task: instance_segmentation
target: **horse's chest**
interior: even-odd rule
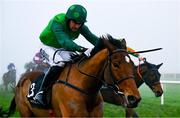
[[[67,103],[70,108],[72,109],[76,109],[77,110],[80,106],[78,102],[74,100],[69,100]]]

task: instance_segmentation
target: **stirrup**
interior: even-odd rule
[[[39,91],[35,96],[34,98],[33,96],[33,100],[37,102],[35,103],[38,104],[44,107],[46,105],[44,101],[43,100],[43,95],[44,91]]]
[[[39,96],[41,96],[42,97],[44,92],[45,91],[40,91],[32,98],[35,100],[39,99]],[[42,95],[39,95],[40,93]],[[42,99],[43,98],[41,98],[41,99]]]

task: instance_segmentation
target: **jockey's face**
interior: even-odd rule
[[[70,20],[69,25],[69,26],[71,30],[71,31],[75,32],[76,31],[80,28],[82,24],[80,23],[75,22],[74,20]]]

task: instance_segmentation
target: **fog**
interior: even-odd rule
[[[7,71],[6,67],[10,62],[14,62],[16,66],[18,75],[24,72],[24,63],[31,61],[34,55],[39,49],[41,43],[39,39],[39,35],[46,26],[51,18],[55,15],[59,13],[66,12],[69,6],[76,3],[83,5],[87,9],[88,13],[87,22],[86,24],[92,32],[98,36],[109,33],[116,38],[125,38],[128,46],[138,51],[160,47],[164,49],[156,52],[143,53],[141,56],[146,57],[148,61],[155,64],[164,63],[160,70],[161,73],[180,73],[180,30],[180,2],[177,0],[85,0],[18,0],[1,0],[0,3],[0,76]],[[80,36],[76,42],[80,45],[88,47],[92,47],[84,38]],[[132,57],[135,62],[139,60],[133,57]]]

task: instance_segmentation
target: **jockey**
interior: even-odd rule
[[[15,64],[13,63],[9,63],[9,65],[7,67],[8,71],[16,70],[15,69]]]
[[[43,45],[42,46],[43,51],[48,55],[48,59],[49,63],[51,66],[47,73],[46,73],[44,77],[43,82],[39,91],[36,95],[35,99],[39,104],[44,105],[44,103],[42,99],[43,95],[44,92],[47,86],[53,81],[53,77],[58,76],[60,73],[65,64],[64,62],[66,62],[71,61],[73,57],[77,55],[76,51],[79,52],[83,52],[88,58],[90,55],[90,53],[92,49],[88,49],[79,45],[72,41],[75,40],[80,34],[86,38],[91,44],[95,45],[99,38],[91,32],[85,24],[87,15],[87,11],[86,10],[83,6],[76,4],[71,6],[70,6],[66,13],[62,13],[58,14],[52,18],[47,26],[40,35],[40,39]],[[54,62],[59,62],[61,63],[56,63]]]
[[[33,60],[36,64],[40,64],[43,63],[44,59],[40,52],[37,52],[33,58]]]

